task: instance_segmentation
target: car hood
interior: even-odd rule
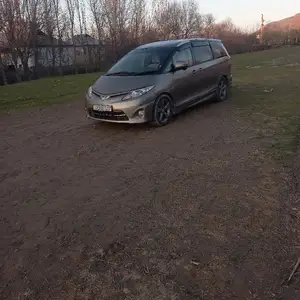
[[[149,86],[155,85],[156,75],[145,75],[141,76],[102,76],[94,83],[93,88],[94,91],[100,94],[115,94],[122,93],[141,88]]]

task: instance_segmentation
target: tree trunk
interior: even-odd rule
[[[73,65],[75,72],[75,74],[78,74],[77,58],[76,47],[76,45],[73,45],[73,56],[74,54],[73,61]]]
[[[24,75],[25,80],[29,80],[31,79],[30,76],[30,72],[28,64],[28,60],[26,61],[27,60],[22,60]]]
[[[33,67],[34,74],[34,78],[37,79],[39,78],[39,69],[38,71],[39,65],[39,50],[36,48],[34,52],[34,69]]]
[[[0,54],[0,62],[1,74],[3,85],[7,85],[7,80],[4,68],[4,64],[1,56]]]
[[[52,46],[51,48],[52,64],[52,68],[51,72],[53,76],[55,74],[56,64],[56,50],[55,46]]]
[[[16,80],[17,82],[21,82],[22,81],[20,76],[18,63],[18,59],[17,55],[13,49],[11,52],[12,63],[13,62],[15,69],[15,74]]]
[[[64,49],[60,44],[59,46],[59,72],[60,76],[63,76],[62,63],[62,58]]]

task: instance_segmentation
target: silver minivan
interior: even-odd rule
[[[137,123],[152,122],[159,127],[168,124],[173,115],[187,108],[214,97],[218,102],[226,99],[228,95],[228,90],[232,82],[231,67],[231,59],[226,49],[219,39],[202,39],[180,40],[161,41],[143,45],[131,51],[120,60],[105,74],[101,76],[87,92],[85,104],[87,115],[91,119],[109,122],[128,123]]]

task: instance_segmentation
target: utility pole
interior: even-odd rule
[[[261,21],[260,36],[260,43],[262,44],[263,43],[263,39],[264,25],[265,19],[264,21],[264,16],[265,15],[261,14]]]

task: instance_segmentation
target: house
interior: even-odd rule
[[[75,35],[72,39],[68,39],[64,44],[68,45],[74,49],[75,48],[76,57],[75,58],[76,64],[83,65],[81,64],[86,64],[86,60],[93,61],[96,59],[98,59],[99,55],[103,54],[103,43],[100,41],[87,34],[84,34],[80,35]]]
[[[73,64],[73,50],[69,46],[62,42],[60,43],[56,38],[50,37],[41,31],[39,31],[37,37],[37,42],[36,49],[32,51],[32,52],[28,59],[28,67],[31,68],[39,66],[42,67],[48,67],[69,66]],[[0,33],[0,54],[4,65],[8,66],[12,66],[16,69],[22,69],[23,65],[20,57],[18,55],[16,65],[12,58],[12,54],[8,42],[4,33]]]
[[[9,73],[7,82],[12,83],[23,79],[47,76],[54,74],[72,74],[74,71],[77,72],[99,69],[101,64],[104,50],[103,44],[89,35],[76,35],[74,38],[74,45],[72,40],[63,41],[48,35],[42,31],[37,31],[37,39],[35,47],[31,51],[27,65],[30,70],[25,69],[19,56],[15,53],[16,57],[14,57],[9,44],[4,33],[0,33],[0,69],[4,70],[4,72]]]
[[[71,66],[73,63],[73,52],[71,48],[62,41],[60,41],[54,37],[50,37],[41,31],[39,31],[38,36],[36,49],[35,53],[32,54],[34,58],[35,64],[44,67],[59,67]]]

